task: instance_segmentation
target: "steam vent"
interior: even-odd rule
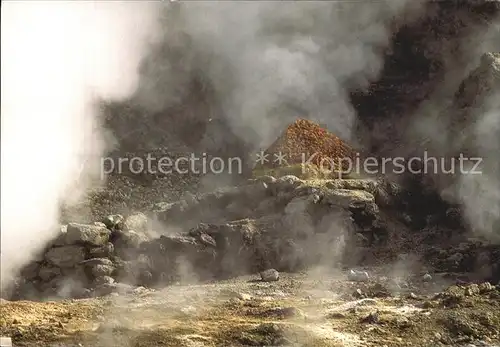
[[[287,169],[300,169],[304,168],[310,171],[316,171],[315,175],[321,170],[327,173],[334,173],[339,172],[339,162],[342,166],[342,172],[349,170],[349,160],[354,161],[356,153],[353,149],[339,138],[313,121],[303,119],[299,119],[289,125],[281,135],[264,153],[268,155],[265,163],[258,164],[255,169],[259,174],[266,170]],[[284,160],[277,160],[281,156]]]

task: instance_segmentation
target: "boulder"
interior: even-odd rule
[[[82,262],[81,263],[84,267],[89,277],[94,278],[105,276],[110,276],[115,271],[115,267],[112,261],[106,258],[92,258],[94,259],[89,259]]]
[[[70,223],[67,227],[67,231],[65,237],[65,241],[67,245],[76,244],[82,244],[94,246],[102,246],[108,243],[111,233],[108,229],[101,226],[83,224],[75,223]]]
[[[85,248],[79,245],[68,245],[66,246],[58,247],[54,247],[48,250],[45,255],[45,258],[49,263],[61,268],[68,267],[73,267],[78,264],[85,259],[86,255]]]

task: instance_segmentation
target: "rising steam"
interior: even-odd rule
[[[153,49],[142,67],[140,86],[135,96],[135,102],[155,112],[181,104],[190,91],[193,79],[201,79],[214,90],[215,96],[213,102],[238,136],[251,146],[262,147],[270,144],[287,124],[299,117],[305,117],[325,124],[342,138],[350,138],[355,113],[347,94],[347,87],[363,87],[377,78],[383,64],[383,52],[390,45],[391,21],[404,13],[408,16],[417,14],[420,5],[405,1],[385,1],[366,3],[350,2],[298,2],[290,3],[258,2],[178,3],[166,4],[163,13],[164,34],[160,44]]]
[[[1,95],[2,99],[1,232],[1,265],[2,288],[6,286],[17,270],[31,259],[54,235],[57,230],[60,202],[75,199],[84,187],[78,181],[80,174],[88,174],[97,168],[98,157],[105,145],[99,126],[95,104],[96,98],[124,98],[135,90],[137,79],[136,72],[148,35],[154,31],[156,11],[152,3],[114,2],[8,2],[2,4],[2,58]],[[82,164],[85,160],[91,164],[82,173]]]

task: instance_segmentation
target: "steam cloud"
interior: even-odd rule
[[[391,21],[404,13],[409,17],[418,14],[420,5],[404,1],[383,1],[368,4],[315,2],[274,3],[262,2],[186,3],[167,3],[163,12],[164,33],[160,44],[155,47],[142,66],[140,86],[134,98],[136,103],[154,112],[161,111],[182,103],[188,93],[193,79],[201,79],[214,90],[216,110],[225,116],[235,133],[252,147],[262,147],[270,144],[284,127],[297,117],[306,117],[324,124],[345,139],[350,139],[355,113],[347,95],[346,87],[363,87],[378,77],[383,63],[383,52],[390,43]]]
[[[500,52],[499,38],[500,34],[500,19],[497,15],[496,20],[491,22],[487,28],[471,28],[470,33],[461,40],[461,62],[457,63],[454,52],[448,49],[443,49],[441,54],[449,64],[445,80],[440,86],[438,94],[425,101],[413,120],[413,126],[407,137],[411,139],[419,136],[427,139],[426,146],[438,155],[451,156],[456,155],[460,152],[465,153],[470,157],[481,157],[480,175],[461,175],[457,177],[446,176],[438,178],[437,186],[441,191],[444,198],[462,205],[465,219],[469,225],[472,232],[496,242],[500,242],[499,224],[500,220],[500,183],[498,153],[500,149],[499,135],[500,131],[500,105],[498,101],[500,94],[500,80],[498,74],[500,67],[495,66],[493,55],[488,59],[484,53],[493,52]],[[457,96],[459,85],[465,79],[465,89]]]
[[[98,158],[105,145],[99,126],[95,104],[96,98],[118,99],[125,98],[135,90],[138,76],[136,70],[148,40],[155,31],[156,5],[151,3],[117,2],[10,2],[2,4],[2,60],[1,93],[2,98],[1,235],[1,267],[2,289],[6,287],[19,268],[31,260],[56,233],[61,202],[75,199],[84,188],[78,178],[92,173],[92,167],[97,168]],[[85,165],[90,171],[82,172],[82,163],[87,160],[90,165]]]

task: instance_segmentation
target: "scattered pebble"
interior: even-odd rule
[[[410,294],[409,292],[408,298],[411,299],[417,300],[418,298],[418,297],[415,293],[411,292]]]
[[[432,280],[432,276],[430,274],[426,273],[423,277],[424,278],[422,278],[424,282],[430,282]]]
[[[260,272],[261,280],[265,282],[269,282],[278,281],[279,279],[279,273],[277,270],[273,269],[270,269]]]

